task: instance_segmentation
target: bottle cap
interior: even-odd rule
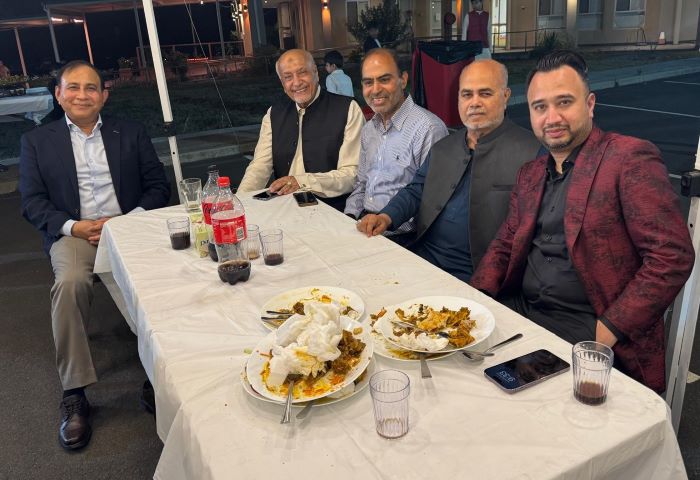
[[[218,173],[218,167],[215,165],[211,165],[207,167],[207,173],[211,173],[216,172]]]
[[[219,177],[218,182],[218,186],[221,187],[228,187],[230,186],[230,182],[229,177]]]

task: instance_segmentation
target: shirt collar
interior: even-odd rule
[[[572,151],[567,157],[564,161],[562,165],[562,174],[559,174],[556,169],[556,164],[554,159],[551,153],[549,154],[546,167],[548,175],[550,179],[556,178],[567,173],[575,165],[575,161],[583,146],[583,144],[581,144]]]
[[[314,97],[309,104],[309,105],[302,109],[295,101],[295,107],[296,105],[297,112],[308,109],[316,100],[319,97],[320,93],[320,85],[317,85],[316,93],[315,93]]]
[[[78,131],[82,131],[79,126],[78,126],[73,122],[72,122],[68,116],[69,115],[65,115],[66,122],[70,131],[74,131],[77,129]],[[95,125],[92,130],[91,134],[93,134],[101,129],[102,123],[101,114],[98,114],[98,119]]]
[[[404,100],[402,104],[396,112],[392,116],[385,131],[391,130],[392,126],[401,131],[402,127],[409,115],[415,104],[410,95],[410,93]],[[383,121],[381,115],[375,113],[371,120],[376,128],[382,131],[384,131]]]

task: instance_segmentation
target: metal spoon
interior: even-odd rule
[[[514,341],[519,339],[523,337],[523,333],[518,333],[507,339],[503,341],[492,346],[486,350],[482,352],[476,351],[462,351],[463,355],[469,359],[475,361],[479,361],[484,359],[484,357],[491,356],[495,355],[492,353],[492,351]]]
[[[426,359],[426,354],[424,353],[418,353],[419,359],[420,359],[421,373],[421,378],[432,378],[432,376],[428,365]]]

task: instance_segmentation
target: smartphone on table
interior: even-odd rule
[[[313,193],[309,191],[305,191],[301,192],[292,193],[298,205],[301,207],[316,205],[319,203]]]
[[[508,393],[514,393],[541,382],[569,370],[570,364],[545,349],[541,349],[488,368],[484,370],[484,375]]]
[[[273,193],[268,190],[259,193],[253,196],[254,199],[259,200],[265,201],[269,200],[278,196],[276,193]]]

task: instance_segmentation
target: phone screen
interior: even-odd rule
[[[261,192],[253,196],[254,199],[266,201],[277,196],[277,194],[273,193],[272,193],[268,190]]]
[[[293,194],[294,197],[299,206],[303,207],[304,206],[316,205],[319,203],[315,197],[312,192],[297,192]]]
[[[571,365],[547,350],[541,349],[485,369],[484,374],[502,388],[511,393],[518,391],[568,370]]]

